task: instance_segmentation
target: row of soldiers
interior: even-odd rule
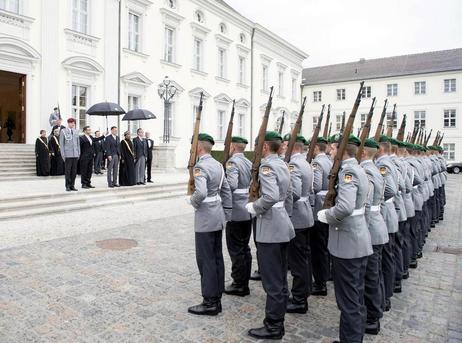
[[[340,342],[362,342],[364,333],[378,334],[383,313],[390,310],[392,294],[401,292],[402,280],[409,278],[409,268],[416,268],[428,233],[443,217],[445,201],[446,164],[439,146],[426,147],[401,141],[382,134],[379,140],[366,139],[361,156],[357,156],[361,140],[351,134],[343,154],[337,180],[335,205],[327,210],[322,207],[328,190],[329,176],[342,137],[338,134],[328,138],[318,137],[315,144],[313,161],[309,164],[306,157],[308,143],[302,135],[297,135],[289,163],[283,160],[291,134],[282,137],[278,132],[266,131],[258,177],[260,187],[258,200],[249,202],[252,163],[243,155],[248,141],[241,137],[232,137],[230,156],[225,168],[210,155],[215,140],[208,134],[198,134],[197,162],[193,168],[195,191],[188,200],[195,209],[195,241],[197,262],[201,277],[202,303],[187,309],[190,313],[201,315],[216,315],[222,311],[221,300],[223,293],[238,296],[249,296],[252,259],[249,243],[252,230],[257,250],[256,254],[263,287],[267,295],[264,322],[262,327],[249,330],[249,336],[260,339],[281,339],[284,335],[284,319],[286,313],[307,313],[309,295],[327,296],[326,282],[332,277],[338,307],[341,311],[339,334]],[[225,288],[225,275],[222,248],[222,231],[225,221],[227,247],[232,263],[231,276],[234,282]],[[287,278],[289,269],[293,278],[290,293]]]

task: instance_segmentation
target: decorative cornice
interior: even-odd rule
[[[139,72],[132,72],[121,76],[121,78],[124,82],[134,84],[139,86],[148,87],[153,83],[151,80],[141,73]]]
[[[63,67],[68,70],[80,72],[93,75],[97,75],[103,72],[104,68],[100,64],[94,60],[88,57],[82,56],[73,56],[66,59],[62,62]]]
[[[238,51],[239,52],[244,55],[248,55],[251,51],[251,49],[241,44],[237,44],[236,47]]]
[[[161,8],[159,11],[163,17],[164,21],[168,21],[174,23],[175,25],[179,25],[185,18],[177,13],[166,8]]]
[[[11,12],[0,9],[0,23],[4,23],[10,25],[19,27],[24,28],[30,28],[30,25],[36,20],[33,18],[29,17]]]
[[[97,44],[100,40],[100,38],[96,37],[66,28],[64,31],[66,35],[68,40],[81,44],[93,47],[96,47]]]
[[[146,8],[152,5],[153,3],[152,1],[148,0],[128,0],[128,3],[132,3],[138,6],[140,6]]]
[[[204,100],[206,100],[212,96],[202,88],[200,87],[196,87],[188,92],[188,94],[192,97],[200,97],[200,95],[201,91],[204,95]]]
[[[270,64],[272,62],[273,58],[264,54],[260,54],[260,57],[263,62]]]
[[[194,32],[202,35],[205,36],[210,32],[211,32],[211,30],[203,25],[200,24],[195,22],[191,22],[191,24],[190,24],[193,31]]]
[[[215,37],[217,41],[217,43],[220,43],[224,45],[229,46],[233,41],[233,40],[227,37],[222,34],[216,34]]]

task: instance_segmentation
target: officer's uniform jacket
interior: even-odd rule
[[[194,174],[195,190],[190,199],[191,203],[195,210],[195,232],[212,232],[222,230],[226,221],[231,220],[232,210],[232,194],[227,180],[225,176],[224,168],[219,162],[212,158],[209,153],[200,157],[194,167]]]
[[[387,243],[389,240],[388,232],[386,224],[381,213],[381,205],[384,199],[384,195],[385,183],[384,179],[375,165],[372,160],[365,160],[360,164],[366,173],[369,180],[369,190],[365,210],[366,219],[371,237],[371,241],[372,245],[381,245]]]
[[[432,174],[432,168],[431,163],[428,158],[427,156],[421,156],[421,161],[424,167],[424,171],[426,175],[426,179],[427,193],[425,200],[426,201],[431,197],[433,196],[434,188],[433,189]]]
[[[440,174],[442,185],[445,185],[447,178],[447,166],[446,161],[442,155],[437,155],[437,160],[439,161],[441,168],[441,172]]]
[[[418,163],[422,178],[423,181],[419,187],[421,189],[423,202],[427,201],[429,197],[428,177],[428,173],[426,169],[427,167],[423,160],[421,156],[416,157],[417,164]]]
[[[422,211],[423,201],[423,183],[424,181],[422,175],[421,165],[414,156],[408,156],[406,159],[410,166],[411,174],[411,182],[413,187],[412,194],[412,198],[414,206],[415,211]]]
[[[432,168],[432,180],[434,188],[435,189],[437,189],[441,187],[441,179],[440,177],[441,167],[437,159],[436,155],[430,155],[429,158]]]
[[[305,155],[299,153],[292,155],[289,164],[289,168],[291,181],[293,200],[293,209],[291,219],[293,225],[295,229],[305,229],[313,226],[314,224],[313,212],[309,200],[309,196],[312,192],[313,176],[313,172],[311,166],[306,160]]]
[[[59,141],[61,149],[61,154],[63,159],[70,158],[80,158],[80,138],[77,129],[65,128],[60,131]]]
[[[396,170],[393,163],[387,155],[383,155],[377,159],[375,163],[380,173],[383,177],[385,181],[384,201],[385,201],[381,209],[381,212],[387,226],[388,233],[394,233],[398,232],[399,227],[398,222],[398,215],[395,207],[394,200],[398,192],[398,187],[396,182],[397,178],[396,174]]]
[[[285,206],[289,203],[292,207],[292,194],[289,169],[285,162],[280,159],[277,154],[271,154],[262,160],[259,170],[260,196],[253,205],[257,215],[256,230],[256,241],[260,243],[281,243],[288,242],[295,237],[293,225],[290,219]]]
[[[413,168],[405,158],[401,156],[400,160],[402,168],[403,168],[405,185],[405,190],[402,194],[406,211],[407,218],[411,218],[415,216],[415,209],[414,202],[412,196],[413,187],[412,183],[413,173]]]
[[[317,212],[321,210],[323,206],[325,198],[327,193],[329,181],[329,175],[331,168],[332,170],[333,163],[329,157],[324,153],[320,153],[314,158],[312,162],[313,176],[313,190],[315,199],[313,212],[315,221],[317,218]]]
[[[252,218],[245,207],[248,202],[249,196],[249,189],[251,178],[251,171],[252,163],[247,159],[243,153],[237,153],[232,155],[226,164],[226,175],[232,194],[233,205],[232,216],[232,221],[246,221]]]
[[[400,159],[394,154],[389,156],[395,167],[397,179],[398,189],[398,193],[395,197],[395,206],[398,216],[399,222],[406,221],[407,217],[406,210],[404,202],[403,195],[405,192],[405,174],[402,167]]]
[[[337,194],[335,202],[335,206],[327,210],[326,216],[329,227],[328,249],[331,254],[339,258],[349,259],[358,258],[373,254],[371,238],[365,216],[365,206],[367,199],[369,187],[369,182],[365,172],[359,165],[355,158],[351,158],[343,161],[338,175]]]

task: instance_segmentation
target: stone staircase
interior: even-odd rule
[[[0,182],[2,181],[23,180],[36,178],[35,154],[34,152],[35,146],[27,144],[0,144]]]

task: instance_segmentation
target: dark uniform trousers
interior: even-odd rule
[[[231,221],[226,224],[226,241],[228,250],[232,264],[231,276],[233,280],[233,283],[239,287],[248,287],[251,273],[252,261],[252,257],[249,242],[252,231],[252,221]]]
[[[439,188],[434,190],[435,194],[434,195],[433,209],[432,214],[432,222],[435,223],[439,221],[439,217],[440,213],[439,214],[440,204],[440,193],[441,187]]]
[[[364,304],[365,277],[368,257],[364,257],[352,259],[341,259],[332,255],[333,267],[333,275],[335,294],[338,307],[341,312],[339,332],[339,337],[341,342],[356,343],[361,343],[363,339],[366,321],[366,308]]]
[[[428,209],[427,202],[424,202],[422,209],[421,220],[421,229],[419,233],[419,251],[422,251],[425,242],[425,238],[428,234]]]
[[[368,257],[365,278],[365,289],[364,298],[367,311],[367,319],[377,319],[382,318],[384,305],[384,283],[382,271],[382,255],[383,245],[373,245],[373,254]]]
[[[421,221],[422,211],[415,210],[415,217],[411,218],[410,236],[411,238],[411,245],[410,260],[414,262],[417,258],[417,256],[420,250],[420,244],[419,246],[420,239],[421,225]]]
[[[445,186],[444,184],[441,188],[440,198],[441,196],[440,205],[440,215],[439,219],[442,220],[443,220],[444,211],[444,207],[446,204],[446,199]]]
[[[95,173],[100,173],[101,171],[103,160],[103,152],[98,152],[95,154],[94,161],[94,169]]]
[[[280,323],[284,321],[289,294],[287,281],[288,263],[288,253],[289,243],[263,243],[257,242],[257,252],[262,283],[264,289],[267,294],[265,312],[265,321],[272,324]]]
[[[79,158],[65,158],[65,184],[66,188],[71,188],[75,186],[75,181],[77,173],[78,159]]]
[[[412,249],[411,244],[411,225],[412,219],[415,217],[411,217],[409,218],[408,218],[403,227],[403,231],[401,232],[403,247],[402,245],[403,261],[403,272],[405,275],[408,271],[409,266],[411,259],[411,253]],[[400,229],[401,231],[401,226]]]
[[[389,233],[389,242],[383,245],[382,258],[382,267],[384,282],[385,295],[385,299],[388,300],[392,297],[393,293],[395,277],[395,268],[394,253],[395,233]]]
[[[91,178],[93,170],[93,156],[88,156],[90,157],[85,157],[80,159],[80,164],[81,182],[82,186],[89,185],[91,184]]]
[[[314,279],[314,283],[319,286],[324,286],[329,278],[330,266],[329,260],[330,260],[329,252],[327,248],[328,243],[329,231],[329,225],[315,220],[314,228],[310,231],[310,238],[312,262],[312,271]]]
[[[198,233],[195,233],[195,237],[196,259],[201,278],[201,287],[202,295],[205,301],[215,302],[221,299],[224,289],[224,280],[225,278],[224,263],[222,251],[222,231]]]
[[[402,278],[404,271],[403,252],[404,242],[405,229],[406,221],[400,221],[399,224],[399,230],[395,234],[395,242],[393,252],[395,263],[395,284],[399,285],[401,284]]]
[[[289,242],[288,262],[291,274],[293,277],[293,282],[291,292],[295,303],[303,303],[311,293],[312,281],[310,242],[310,229],[295,229],[296,236]]]

